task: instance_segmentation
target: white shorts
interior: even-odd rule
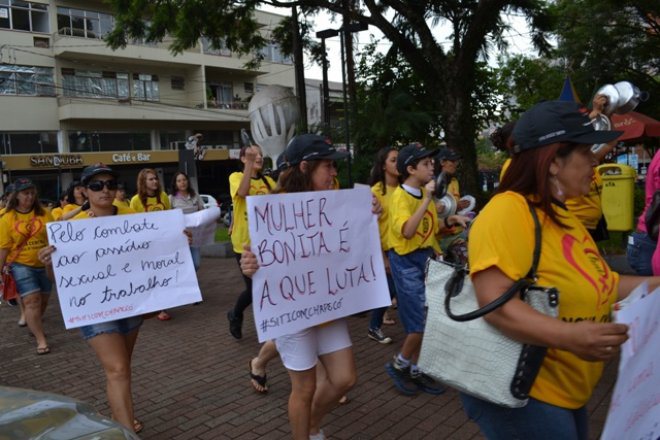
[[[309,328],[296,333],[279,337],[275,339],[276,346],[284,365],[288,370],[297,371],[304,371],[313,368],[317,363],[319,356],[335,352],[352,346],[348,327],[345,319],[340,319],[329,323]]]

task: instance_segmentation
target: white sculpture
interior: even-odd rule
[[[264,154],[272,159],[274,169],[276,166],[277,158],[281,155],[289,141],[294,135],[297,122],[299,118],[299,111],[297,99],[290,89],[281,86],[273,85],[265,88],[255,94],[249,104],[248,111],[251,122],[251,132],[254,140],[261,148]]]

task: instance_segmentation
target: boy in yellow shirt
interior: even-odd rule
[[[401,322],[407,335],[400,352],[386,366],[387,373],[393,379],[395,387],[404,395],[415,395],[419,390],[436,395],[443,393],[445,389],[419,370],[416,364],[419,355],[425,324],[425,269],[427,260],[440,252],[436,238],[439,228],[437,213],[431,196],[435,188],[433,155],[437,152],[428,150],[416,145],[408,145],[400,151],[397,160],[397,168],[404,183],[393,192],[388,211],[390,217],[389,240],[390,249],[388,253],[391,270],[398,296],[398,311]]]

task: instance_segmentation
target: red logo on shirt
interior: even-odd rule
[[[614,285],[611,279],[610,270],[608,266],[602,258],[597,250],[592,247],[592,242],[586,235],[580,244],[576,238],[569,234],[565,234],[562,240],[562,245],[564,256],[569,263],[592,285],[597,295],[597,302],[596,307],[598,311],[604,305],[608,304],[610,295],[613,293]],[[595,279],[582,267],[578,263],[573,252],[582,249],[582,251],[598,274],[597,279]]]

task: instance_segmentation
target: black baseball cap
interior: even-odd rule
[[[438,152],[435,150],[427,150],[420,144],[417,143],[413,144],[409,144],[402,148],[399,152],[397,160],[397,170],[402,174],[404,173],[408,165],[412,164],[416,160],[420,160],[424,158],[433,156]]]
[[[537,104],[522,115],[516,124],[512,134],[516,144],[513,149],[515,153],[559,142],[568,142],[578,144],[593,144],[606,143],[616,139],[624,132],[620,131],[596,131],[587,114],[581,112],[577,103],[566,101],[546,101]]]
[[[446,148],[440,148],[437,153],[437,156],[438,160],[443,161],[441,160],[457,161],[461,159],[461,156],[455,151],[449,148],[444,147]]]
[[[348,157],[349,153],[344,151],[339,151],[323,136],[312,134],[303,134],[293,137],[285,149],[284,154],[289,165],[297,165],[303,161],[320,160],[340,160]]]
[[[91,178],[99,174],[109,174],[116,178],[117,178],[119,174],[106,165],[102,163],[97,163],[87,167],[83,169],[81,176],[81,184],[86,185],[91,179]]]
[[[19,192],[30,188],[35,188],[34,184],[30,179],[22,177],[17,179],[13,182],[14,187],[13,191],[15,192]]]

